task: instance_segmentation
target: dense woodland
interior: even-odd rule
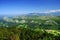
[[[11,18],[5,17],[1,19],[0,20],[0,40],[60,40],[60,16],[17,16],[19,17],[15,16],[17,17],[11,17],[13,18],[9,17]]]

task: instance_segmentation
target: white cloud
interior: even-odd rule
[[[50,10],[43,13],[46,13],[56,12],[60,12],[60,8],[59,10]]]

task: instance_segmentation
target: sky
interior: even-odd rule
[[[30,13],[38,13],[45,12],[45,13],[49,12],[60,11],[60,0],[0,0],[0,15],[18,15]]]

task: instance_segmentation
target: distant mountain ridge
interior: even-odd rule
[[[15,15],[18,16],[60,16],[60,12],[52,12],[50,13],[30,13],[19,15]],[[0,15],[0,19],[1,19],[7,15]],[[13,16],[9,15],[6,16],[9,17],[14,17],[14,14]]]
[[[27,16],[60,16],[60,12],[54,12],[50,13],[31,13],[24,15]]]

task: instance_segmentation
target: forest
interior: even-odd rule
[[[0,40],[60,40],[60,16],[17,16],[15,17],[4,17],[1,19],[0,20]]]

